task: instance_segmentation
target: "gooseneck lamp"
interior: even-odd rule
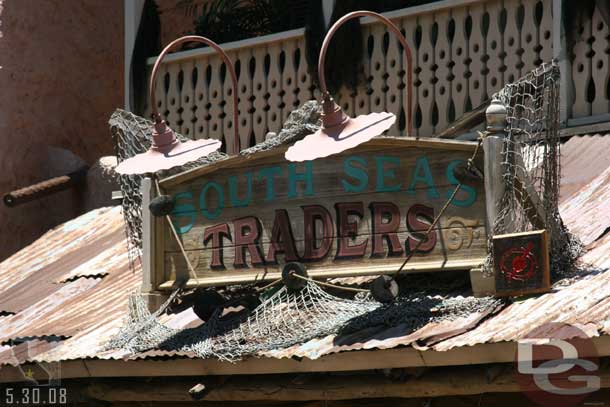
[[[318,73],[320,89],[322,94],[322,127],[316,132],[297,142],[285,152],[285,157],[288,161],[301,162],[330,156],[355,147],[367,141],[389,129],[396,122],[396,115],[387,112],[373,113],[351,118],[336,104],[327,89],[324,71],[325,58],[328,46],[332,37],[342,24],[351,19],[366,16],[374,17],[380,20],[395,34],[404,49],[407,60],[407,136],[412,135],[412,56],[410,48],[405,38],[398,27],[387,18],[375,12],[363,10],[348,13],[342,17],[332,26],[324,39],[321,49],[318,64]]]
[[[237,155],[240,150],[240,142],[238,132],[238,111],[237,78],[232,61],[219,45],[207,38],[200,36],[184,36],[173,41],[166,46],[159,55],[152,69],[150,80],[150,100],[152,111],[152,117],[155,123],[152,134],[152,144],[148,151],[123,161],[116,167],[116,171],[121,174],[136,174],[155,173],[161,170],[166,170],[207,156],[221,147],[221,141],[213,139],[201,139],[182,142],[178,140],[175,133],[159,115],[155,92],[157,83],[156,78],[158,70],[163,59],[170,49],[185,42],[198,42],[208,45],[219,53],[231,77],[233,88],[232,93],[233,101],[234,150]]]

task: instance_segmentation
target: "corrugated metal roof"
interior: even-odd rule
[[[569,199],[560,205],[560,211],[564,222],[571,232],[579,236],[583,244],[588,245],[592,243],[607,232],[610,222],[610,165],[588,184],[570,197]]]
[[[0,365],[35,360],[48,362],[86,358],[115,359],[137,359],[153,357],[195,357],[188,353],[153,351],[132,355],[119,351],[103,352],[103,345],[118,331],[127,315],[128,296],[141,284],[141,269],[130,270],[120,208],[105,208],[93,211],[51,231],[34,243],[0,264],[0,311],[16,313],[0,317]],[[610,334],[610,233],[606,230],[610,225],[610,168],[588,165],[600,155],[599,146],[607,142],[599,137],[574,137],[564,147],[564,178],[568,184],[580,186],[569,196],[563,195],[561,209],[564,223],[582,238],[589,250],[582,259],[597,271],[567,284],[558,284],[553,292],[511,304],[504,308],[473,314],[451,321],[430,323],[411,333],[405,324],[392,327],[371,327],[349,335],[320,338],[285,349],[275,350],[260,356],[279,358],[296,356],[315,359],[327,354],[360,349],[385,349],[403,346],[441,351],[478,344],[518,340],[533,328],[547,322],[567,322],[577,325],[591,336]],[[164,323],[176,328],[196,325],[199,321],[191,309],[164,318]],[[25,341],[15,346],[4,344],[17,339]],[[581,145],[592,142],[596,148]],[[596,171],[587,175],[581,171]],[[588,163],[580,167],[579,162]]]
[[[610,137],[606,135],[597,135],[590,135],[574,136],[561,146],[562,160],[561,164],[562,170],[561,195],[560,200],[563,201],[582,188],[610,166]]]
[[[16,366],[25,362],[32,361],[34,356],[52,349],[55,347],[60,346],[61,342],[59,341],[52,341],[35,338],[16,344],[0,346],[0,359],[5,364]]]
[[[97,245],[102,239],[107,238],[112,231],[122,230],[123,224],[120,216],[120,207],[96,210],[88,213],[48,232],[35,242],[15,254],[0,264],[0,293],[6,294],[9,288],[31,277],[42,279],[40,271],[45,270],[42,275],[46,275],[57,269],[62,273],[68,273],[72,267],[76,267],[82,263],[83,259],[88,257],[87,250],[97,250]]]
[[[16,312],[12,315],[0,317],[0,344],[22,338],[29,339],[19,349],[29,349],[25,352],[0,351],[0,365],[38,357],[46,352],[56,357],[52,360],[63,360],[65,356],[72,358],[94,356],[99,352],[100,347],[121,324],[127,313],[128,294],[138,288],[141,282],[141,272],[140,268],[130,269],[122,215],[120,207],[96,209],[51,231],[32,244],[0,264],[0,310]],[[45,337],[61,338],[50,346],[40,346],[37,341]],[[73,347],[78,340],[83,346]],[[39,345],[28,347],[27,343],[36,343]],[[87,344],[83,343],[82,338],[87,338]]]

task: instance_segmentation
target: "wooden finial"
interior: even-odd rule
[[[489,134],[487,135],[500,135],[497,133],[504,133],[506,128],[507,122],[506,118],[507,114],[506,108],[502,102],[496,97],[494,97],[490,105],[486,110],[487,131]]]

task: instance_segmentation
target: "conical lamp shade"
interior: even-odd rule
[[[199,36],[184,36],[173,41],[162,50],[153,67],[150,80],[150,88],[149,98],[155,123],[152,135],[152,144],[149,150],[123,161],[116,167],[116,171],[121,174],[135,174],[154,173],[158,171],[180,166],[204,157],[221,148],[222,143],[215,139],[202,139],[180,142],[174,133],[161,118],[157,110],[157,105],[155,96],[156,82],[156,75],[162,60],[169,50],[180,43],[193,41],[208,45],[219,53],[230,75],[233,86],[233,103],[234,153],[238,154],[240,150],[238,127],[238,111],[237,78],[233,62],[218,44],[207,38]]]
[[[340,117],[340,121],[336,123],[329,123],[329,115],[323,113],[323,126],[314,133],[297,142],[286,151],[285,158],[290,161],[297,162],[307,161],[330,156],[348,150],[368,141],[389,129],[396,122],[395,114],[385,112],[362,115],[355,118],[350,118],[343,114],[341,110],[336,110],[332,113]],[[330,98],[330,103],[336,106]]]
[[[326,86],[324,70],[325,55],[332,37],[342,24],[351,19],[363,16],[371,16],[379,19],[397,36],[407,56],[407,118],[408,122],[407,135],[411,135],[412,115],[412,76],[411,71],[412,61],[411,52],[407,42],[398,27],[385,17],[374,12],[362,10],[349,13],[339,19],[329,30],[322,44],[318,64],[318,73],[320,88],[324,98],[323,103],[322,126],[318,131],[297,142],[286,151],[285,158],[289,161],[302,162],[330,156],[348,150],[368,141],[377,136],[382,134],[396,122],[395,114],[385,112],[362,115],[355,118],[350,118],[343,113],[340,107],[335,104],[328,91]]]
[[[176,137],[174,132],[162,121],[156,125],[152,136],[153,142],[149,150],[121,162],[115,169],[116,172],[126,175],[131,174],[136,174],[153,173],[179,166],[206,156],[221,148],[221,143],[219,140],[211,139],[190,140],[185,142],[180,142]]]

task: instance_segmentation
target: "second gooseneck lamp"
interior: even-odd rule
[[[326,85],[324,69],[325,58],[328,46],[332,37],[342,24],[351,19],[366,16],[374,17],[382,21],[398,38],[405,52],[407,60],[407,136],[412,135],[412,57],[410,48],[405,38],[398,27],[387,18],[375,12],[362,10],[349,13],[339,19],[329,30],[322,44],[318,64],[318,73],[320,89],[322,94],[322,127],[316,132],[297,142],[285,152],[285,157],[288,161],[301,162],[330,156],[355,147],[381,134],[390,128],[396,122],[396,115],[386,112],[372,113],[354,118],[347,116],[331,97]]]

